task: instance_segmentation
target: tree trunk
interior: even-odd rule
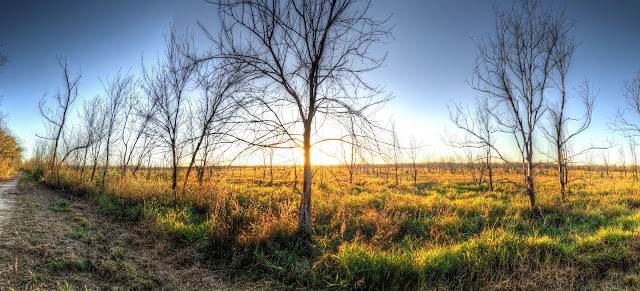
[[[493,191],[494,190],[493,183],[493,175],[491,161],[490,155],[488,155],[487,158],[487,163],[488,175],[489,181],[490,191]]]
[[[98,163],[97,159],[94,159],[94,161],[92,167],[91,179],[89,180],[93,181],[94,179],[95,174],[97,169],[97,161]]]
[[[295,163],[293,167],[294,175],[294,188],[297,188],[298,179],[297,172],[297,166]],[[255,168],[254,169],[255,171]]]
[[[177,165],[174,161],[172,172],[172,190],[174,191],[174,195],[176,195],[175,191],[177,187]]]
[[[530,161],[531,157],[529,155],[526,165],[525,186],[526,193],[529,197],[530,203],[530,209],[532,212],[535,211],[536,202],[534,188],[534,171],[532,162]]]
[[[195,149],[193,153],[188,167],[185,175],[185,179],[183,185],[183,192],[184,190],[185,192],[188,181],[189,176],[193,166],[194,166],[197,154],[201,146],[204,136],[205,133],[203,132],[199,139]]]
[[[105,153],[106,157],[105,166],[103,173],[102,185],[104,188],[106,180],[106,176],[109,165],[109,160],[110,142],[110,134],[108,134],[106,144],[106,149]]]
[[[310,138],[311,128],[310,124],[305,124],[303,145],[304,157],[303,182],[303,190],[301,196],[298,230],[300,234],[310,237],[311,233],[311,193],[312,175],[310,151],[311,147]]]
[[[353,171],[351,168],[349,171],[349,179],[350,185],[353,185]]]
[[[84,173],[87,160],[88,151],[88,147],[86,150],[85,148],[85,153],[84,155],[82,167],[80,176],[81,176],[82,179]]]
[[[395,170],[395,183],[397,187],[399,185],[398,172],[398,168],[396,165]]]
[[[414,185],[417,185],[417,169],[414,165],[414,176],[413,174]]]
[[[563,203],[565,200],[565,182],[564,171],[563,166],[561,162],[559,162],[558,165],[559,176],[560,190],[561,197]]]

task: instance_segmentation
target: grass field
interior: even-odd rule
[[[71,169],[44,178],[41,168],[31,168],[32,175],[51,186],[82,195],[94,201],[99,211],[120,220],[139,220],[171,235],[176,244],[198,245],[203,260],[231,268],[238,280],[259,278],[280,286],[323,288],[385,289],[432,288],[475,289],[480,288],[505,289],[542,287],[553,288],[583,288],[597,283],[614,288],[637,288],[640,244],[640,182],[618,172],[609,177],[599,172],[574,171],[570,174],[583,178],[570,184],[566,201],[561,201],[553,171],[536,175],[536,190],[541,212],[530,213],[528,198],[513,184],[498,182],[494,192],[485,184],[473,185],[464,170],[450,171],[420,170],[415,186],[408,169],[403,169],[401,182],[396,186],[395,180],[382,169],[371,168],[358,172],[353,185],[349,184],[347,171],[336,167],[320,168],[314,179],[312,207],[314,237],[310,248],[303,248],[296,238],[299,198],[290,169],[276,169],[273,180],[261,167],[235,168],[223,175],[214,173],[200,184],[194,178],[185,190],[175,194],[171,191],[169,174],[161,171],[134,177],[122,177],[112,170],[104,187]],[[498,177],[519,181],[520,177],[499,172]]]

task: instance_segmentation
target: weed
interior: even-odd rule
[[[51,209],[52,210],[55,212],[67,212],[71,211],[69,202],[64,200],[59,200],[61,201],[58,201],[56,206],[52,206]]]
[[[58,258],[56,258],[50,262],[50,264],[53,268],[57,270],[62,271],[66,270],[68,267],[68,261],[64,259]]]
[[[58,286],[58,290],[61,291],[73,291],[73,290],[70,285],[69,285],[67,281],[64,281],[64,285],[63,286],[60,282],[56,282]]]
[[[638,276],[636,275],[628,275],[624,278],[624,282],[625,286],[633,288],[638,288],[636,287],[640,286],[640,280]]]
[[[84,228],[82,227],[74,227],[72,228],[67,228],[67,232],[69,236],[70,237],[77,240],[82,238],[85,237],[86,233]]]
[[[78,259],[72,259],[68,261],[68,266],[75,270],[85,272],[90,270],[90,263],[84,260]]]
[[[41,273],[33,273],[30,271],[29,271],[31,279],[34,283],[37,283],[44,282],[45,278],[45,275]]]
[[[126,256],[124,252],[121,248],[117,248],[117,247],[111,249],[111,258],[116,261],[121,261],[126,259]]]

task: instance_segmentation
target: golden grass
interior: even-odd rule
[[[119,208],[136,209],[133,216],[143,218],[187,244],[199,243],[206,254],[252,276],[266,276],[290,284],[310,287],[375,288],[495,287],[502,288],[501,282],[523,286],[528,284],[513,281],[516,275],[528,271],[543,277],[549,272],[579,272],[580,281],[566,281],[576,285],[599,278],[601,271],[610,268],[626,270],[636,265],[640,233],[640,182],[616,173],[611,177],[592,172],[574,170],[570,175],[583,178],[570,184],[566,201],[561,201],[553,172],[540,173],[536,178],[537,199],[543,214],[529,212],[528,200],[517,187],[509,183],[498,183],[492,192],[486,184],[473,185],[464,171],[420,171],[417,184],[413,185],[408,170],[402,170],[401,183],[397,186],[391,174],[387,177],[383,169],[367,169],[358,173],[354,185],[349,184],[347,172],[336,167],[319,169],[313,185],[312,210],[314,240],[311,252],[299,252],[295,234],[300,190],[294,188],[293,174],[286,168],[277,169],[273,182],[251,167],[234,169],[232,174],[213,173],[200,184],[194,176],[184,191],[171,192],[168,174],[154,171],[148,180],[145,176],[121,176],[116,172],[111,172],[104,187],[72,171],[63,171],[59,176],[46,178],[49,184],[92,196],[113,198],[97,200],[104,209],[117,212]],[[519,181],[520,176],[499,171],[496,177]]]

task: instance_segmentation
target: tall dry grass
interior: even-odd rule
[[[618,172],[612,177],[586,171],[573,171],[573,175],[583,179],[571,184],[566,201],[561,201],[553,173],[541,173],[536,178],[538,198],[543,215],[529,212],[528,199],[511,183],[499,183],[493,192],[484,184],[471,184],[463,171],[421,171],[415,186],[406,170],[399,186],[381,168],[360,172],[354,184],[349,184],[347,172],[336,168],[321,169],[315,177],[312,202],[314,240],[311,249],[302,249],[296,238],[299,191],[295,188],[290,169],[278,169],[274,181],[249,166],[223,175],[215,173],[200,183],[194,177],[185,191],[171,192],[169,175],[162,171],[140,176],[122,175],[110,170],[104,186],[70,169],[40,177],[50,186],[81,194],[95,200],[98,210],[119,219],[142,220],[160,231],[171,233],[177,242],[200,245],[203,257],[242,271],[243,276],[268,278],[291,285],[319,288],[381,288],[390,289],[451,287],[464,289],[497,286],[516,272],[548,272],[569,268],[576,269],[583,278],[596,278],[609,269],[625,270],[637,265],[640,242],[640,182],[622,177]],[[499,177],[517,181],[520,177],[498,172]]]

